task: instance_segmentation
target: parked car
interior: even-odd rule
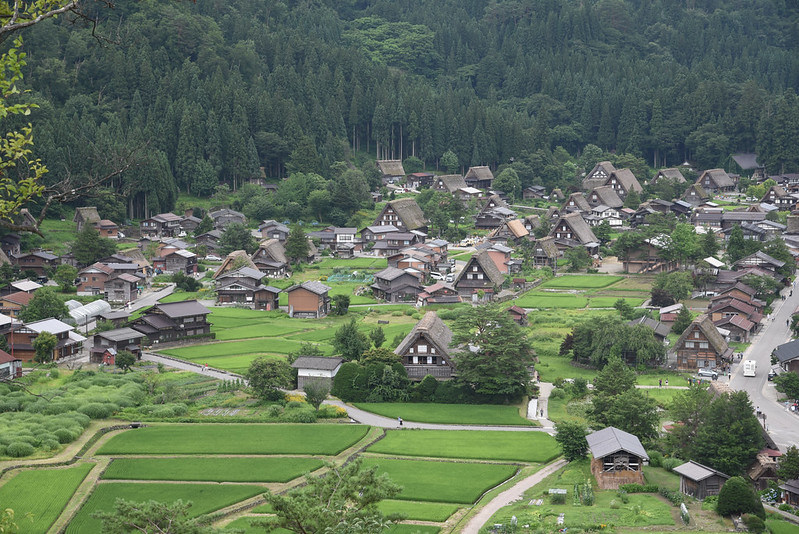
[[[212,254],[208,255],[206,255],[204,259],[208,261],[222,261],[222,258],[216,255]]]
[[[701,368],[703,369],[699,369],[698,373],[697,373],[699,377],[706,377],[711,378],[714,380],[718,379],[718,374],[715,370],[706,368]]]
[[[774,369],[771,369],[769,372],[767,377],[768,381],[772,381],[777,374]]]
[[[450,274],[447,274],[445,280],[448,283],[452,283],[454,280],[454,276],[451,272]]]
[[[434,280],[440,281],[444,279],[444,275],[443,274],[439,272],[434,271],[430,273],[430,277]]]

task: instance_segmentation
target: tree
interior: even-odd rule
[[[116,498],[113,512],[100,511],[92,513],[91,516],[102,521],[102,533],[107,534],[125,534],[131,532],[143,532],[157,534],[209,534],[219,532],[215,529],[199,524],[196,518],[189,518],[189,509],[193,503],[179,500],[169,504],[159,502],[152,500],[148,502],[134,502]]]
[[[23,306],[19,313],[19,317],[22,321],[27,323],[49,318],[61,319],[68,314],[68,310],[61,297],[58,295],[53,287],[43,287],[36,290],[27,305]]]
[[[77,269],[69,264],[60,264],[57,268],[52,278],[59,284],[62,292],[68,292],[73,289],[75,280],[77,276]]]
[[[599,239],[601,244],[607,244],[611,239],[612,228],[606,219],[593,229],[595,236]]]
[[[401,356],[390,349],[383,347],[375,347],[365,351],[362,355],[361,362],[365,365],[371,363],[378,363],[390,365],[397,363],[401,363]]]
[[[652,289],[659,289],[663,291],[676,302],[688,298],[691,294],[693,286],[693,279],[691,273],[683,271],[678,271],[669,273],[661,273],[656,276],[655,283]]]
[[[673,425],[666,438],[673,455],[682,458],[692,458],[694,454],[694,443],[700,428],[706,419],[708,408],[712,400],[712,395],[707,388],[694,384],[687,390],[676,393],[668,407],[668,414],[677,424]]]
[[[371,330],[369,336],[375,348],[380,348],[386,340],[385,334],[381,326],[378,326]]]
[[[594,390],[595,394],[614,396],[619,395],[634,388],[637,381],[634,371],[627,366],[618,358],[612,358],[608,362],[598,374],[594,380]]]
[[[788,481],[787,480],[799,479],[799,450],[795,445],[792,445],[787,449],[786,453],[781,456],[779,460],[777,473],[780,479]]]
[[[327,397],[330,392],[330,388],[327,383],[317,380],[306,381],[304,385],[304,389],[306,396],[306,401],[318,411],[321,405]]]
[[[126,373],[135,365],[136,361],[136,356],[128,351],[124,350],[119,352],[118,352],[115,358],[115,365]]]
[[[333,345],[336,351],[347,361],[358,360],[361,356],[370,346],[369,342],[366,335],[358,329],[356,320],[354,317],[350,322],[342,325],[336,332],[333,341]]]
[[[103,258],[113,255],[116,251],[116,243],[110,239],[101,237],[98,231],[91,225],[84,225],[83,229],[78,234],[71,250],[74,255],[77,262],[82,265],[90,265]]]
[[[291,386],[291,368],[286,361],[278,359],[268,359],[260,357],[251,362],[246,373],[249,386],[253,391],[256,396],[266,401],[278,401],[283,399],[284,395],[280,388],[287,388]]]
[[[350,304],[350,296],[345,294],[337,294],[332,297],[332,315],[346,315]]]
[[[496,177],[492,183],[492,188],[499,191],[506,193],[511,200],[517,200],[522,198],[522,187],[521,180],[515,170],[511,167],[507,167]]]
[[[685,330],[691,324],[693,320],[693,316],[687,306],[683,306],[678,313],[675,322],[673,323],[671,331],[676,334],[681,335]]]
[[[748,274],[742,277],[741,281],[756,291],[756,297],[759,299],[766,300],[770,302],[779,286],[777,281],[771,276],[765,275]]]
[[[308,240],[302,228],[298,225],[293,225],[291,228],[285,244],[285,249],[286,255],[291,262],[296,264],[307,259],[309,252],[309,247]]]
[[[799,399],[799,375],[794,372],[785,372],[773,378],[773,381],[778,392],[783,393],[790,400]]]
[[[624,298],[620,298],[616,300],[613,306],[619,313],[622,319],[627,320],[632,319],[633,307]]]
[[[664,246],[663,253],[666,259],[675,259],[681,267],[686,260],[695,256],[698,249],[697,242],[697,234],[693,225],[685,223],[678,223],[669,235],[659,237],[664,241]]]
[[[567,250],[564,255],[569,266],[569,272],[576,272],[584,269],[590,266],[592,262],[591,257],[588,252],[587,249],[581,246],[575,246]]]
[[[505,310],[498,306],[484,305],[470,308],[455,321],[453,343],[470,348],[454,356],[455,365],[458,370],[458,382],[468,385],[478,394],[490,395],[508,400],[515,399],[527,393],[531,378],[529,370],[535,359],[535,354],[525,332],[513,321]]]
[[[258,244],[255,238],[249,230],[242,223],[230,223],[224,230],[219,240],[220,251],[223,255],[227,255],[236,250],[244,250],[249,254],[253,254],[258,247]]]
[[[386,474],[377,475],[378,466],[363,468],[363,458],[359,457],[343,466],[327,463],[327,473],[322,477],[306,476],[306,484],[283,495],[268,493],[264,496],[274,511],[274,516],[252,524],[266,529],[268,533],[280,528],[299,534],[347,534],[351,533],[372,534],[382,533],[391,524],[378,508],[380,501],[399,495],[401,488],[392,482]]]
[[[45,363],[50,362],[53,358],[53,352],[59,342],[56,336],[51,333],[46,331],[41,331],[33,341],[33,347],[35,354],[34,360],[38,363]]]
[[[442,156],[440,160],[440,165],[446,169],[448,173],[453,174],[458,171],[459,164],[457,155],[451,150],[447,150]]]
[[[637,210],[641,203],[641,197],[638,191],[632,190],[628,192],[626,198],[625,196],[623,207],[632,209]]]
[[[750,484],[742,476],[734,476],[724,483],[719,492],[716,510],[719,515],[726,516],[737,514],[752,513],[765,520],[765,512],[762,503]]]
[[[194,232],[194,236],[198,236],[208,232],[214,229],[214,223],[212,218],[207,214],[205,214],[198,225]]]
[[[713,257],[718,253],[719,247],[718,240],[714,231],[707,229],[699,240],[699,247],[704,258]]]
[[[588,445],[586,437],[587,430],[584,424],[578,422],[568,421],[562,421],[555,424],[556,433],[555,438],[562,448],[564,456],[567,461],[575,461],[586,457],[588,452]]]
[[[738,225],[734,225],[731,231],[727,245],[727,254],[730,265],[736,262],[747,255],[748,255],[749,247],[744,238],[742,228]]]
[[[182,271],[176,271],[171,277],[171,281],[176,284],[176,288],[188,292],[193,292],[197,291],[202,287],[202,283],[191,276],[188,275]]]
[[[640,390],[633,388],[613,397],[609,403],[597,404],[592,412],[592,420],[606,426],[613,426],[636,436],[643,441],[652,440],[658,437],[659,418],[658,409],[656,400],[643,394]],[[597,409],[600,405],[602,409]]]

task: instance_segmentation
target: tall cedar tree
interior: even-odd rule
[[[223,232],[219,240],[220,249],[223,255],[227,255],[236,250],[244,250],[249,254],[254,253],[258,246],[257,241],[250,231],[242,223],[232,223],[227,226]]]
[[[295,225],[291,228],[285,244],[285,251],[289,261],[296,264],[307,259],[309,251],[309,244],[305,233],[299,225]]]
[[[86,225],[77,236],[71,250],[74,255],[77,262],[81,265],[89,265],[103,258],[110,256],[116,252],[116,243],[109,239],[101,237],[98,231],[91,225]]]
[[[336,330],[333,341],[333,345],[336,351],[346,360],[350,361],[354,360],[357,361],[365,351],[369,349],[371,345],[366,335],[358,329],[357,323],[355,317],[348,323],[343,324],[340,328]]]
[[[561,445],[565,459],[571,462],[586,457],[589,449],[586,437],[587,433],[586,426],[582,423],[570,421],[562,421],[555,424],[556,432],[555,440]]]
[[[693,320],[693,316],[687,306],[683,306],[677,315],[676,319],[673,324],[671,331],[677,335],[681,335],[685,330],[691,324]]]
[[[453,341],[463,349],[454,358],[458,374],[457,380],[472,387],[476,393],[500,397],[506,400],[516,399],[526,393],[531,379],[529,368],[535,362],[535,353],[525,333],[502,307],[489,305],[483,305],[470,308],[455,322]]]
[[[779,460],[778,469],[777,473],[780,479],[785,480],[790,480],[799,479],[799,450],[795,445],[791,445]]]

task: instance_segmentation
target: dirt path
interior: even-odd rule
[[[566,460],[562,459],[546,466],[539,471],[515,484],[515,485],[499,494],[484,506],[480,510],[476,515],[472,517],[466,525],[460,532],[462,534],[478,534],[482,526],[499,510],[505,506],[519,499],[525,491],[531,488],[556,471],[567,464]]]

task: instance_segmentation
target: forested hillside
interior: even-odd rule
[[[756,151],[771,173],[799,171],[799,36],[799,7],[789,0],[544,0],[530,1],[466,0],[315,0],[293,1],[219,0],[119,2],[114,10],[97,7],[101,22],[97,31],[111,41],[100,41],[65,18],[37,25],[24,35],[28,59],[24,77],[39,107],[32,116],[37,153],[51,169],[51,181],[67,173],[77,177],[102,170],[110,153],[135,149],[141,164],[112,185],[133,218],[172,209],[179,190],[201,196],[211,195],[220,182],[235,189],[263,168],[271,182],[295,172],[316,173],[332,181],[343,175],[330,169],[335,161],[365,162],[366,156],[399,159],[415,156],[434,169],[445,151],[452,149],[462,167],[485,164],[495,167],[512,162],[524,183],[566,186],[575,183],[581,169],[563,164],[589,144],[643,158],[650,166],[677,165],[688,157],[701,167],[728,166],[730,153]]]

